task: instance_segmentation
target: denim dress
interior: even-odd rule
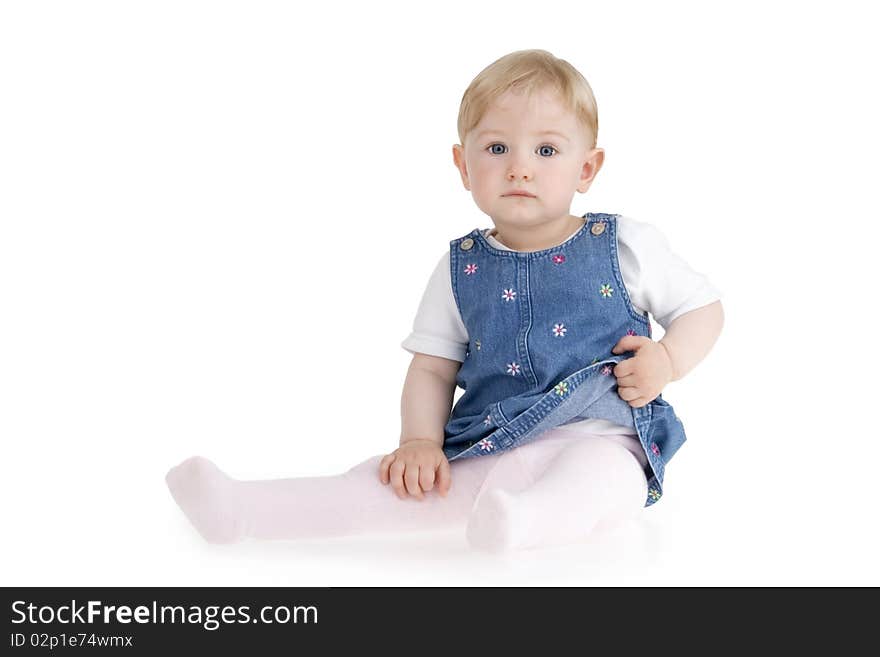
[[[686,439],[682,423],[662,395],[640,408],[634,408],[618,396],[614,367],[619,362],[635,355],[633,351],[612,355],[611,350],[625,335],[651,336],[649,319],[634,309],[620,273],[617,246],[617,214],[587,213],[584,227],[559,246],[535,252],[506,251],[492,247],[479,229],[450,242],[451,281],[455,300],[470,341],[455,383],[464,391],[452,409],[444,431],[443,450],[449,461],[498,453],[535,440],[551,428],[589,418],[597,418],[635,429],[647,459],[648,493],[646,507],[661,498],[665,465]]]

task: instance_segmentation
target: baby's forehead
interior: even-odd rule
[[[486,105],[483,113],[484,117],[491,116],[521,115],[525,114],[547,121],[563,122],[571,120],[575,116],[575,112],[558,98],[544,94],[533,94],[529,96],[518,95],[514,96],[504,95],[491,101]]]
[[[497,99],[487,105],[475,128],[478,131],[501,131],[517,129],[524,129],[535,132],[553,130],[561,132],[574,133],[583,128],[578,120],[575,111],[561,103],[545,99],[532,98],[528,101],[521,99],[506,102],[502,99]]]
[[[538,137],[548,135],[560,136],[573,141],[587,138],[589,129],[578,121],[573,114],[564,120],[553,120],[545,118],[526,121],[513,121],[503,118],[497,119],[490,115],[485,116],[469,133],[468,138],[480,138],[493,135],[502,136],[524,135],[528,137]]]

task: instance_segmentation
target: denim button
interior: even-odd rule
[[[473,247],[474,243],[473,239],[469,238],[466,238],[461,242],[460,247],[463,250],[469,250]]]
[[[591,233],[596,236],[600,235],[604,232],[605,228],[605,222],[598,222],[593,224],[591,228]]]

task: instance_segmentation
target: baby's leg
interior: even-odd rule
[[[643,469],[645,458],[636,440],[628,437],[604,436],[556,431],[510,452],[511,456],[519,452],[519,463],[511,459],[500,463],[490,474],[470,516],[466,531],[468,540],[473,547],[494,552],[566,544],[582,540],[600,524],[613,524],[638,513],[644,506],[647,494],[647,484]]]
[[[456,460],[450,463],[451,486],[446,497],[440,497],[435,486],[422,500],[410,497],[399,499],[389,484],[380,483],[378,465],[384,455],[377,455],[338,475],[269,480],[241,481],[229,477],[208,460],[198,456],[190,458],[168,471],[166,481],[173,497],[203,538],[212,543],[230,543],[245,537],[264,539],[283,539],[344,536],[368,532],[397,531],[442,528],[458,524],[463,527],[485,476],[497,459],[496,455]]]

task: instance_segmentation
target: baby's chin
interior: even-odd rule
[[[488,213],[491,217],[496,218],[500,221],[523,223],[521,222],[539,222],[545,219],[546,211],[537,199],[530,198],[521,200],[512,200],[502,199],[502,203],[493,205],[492,211]]]

